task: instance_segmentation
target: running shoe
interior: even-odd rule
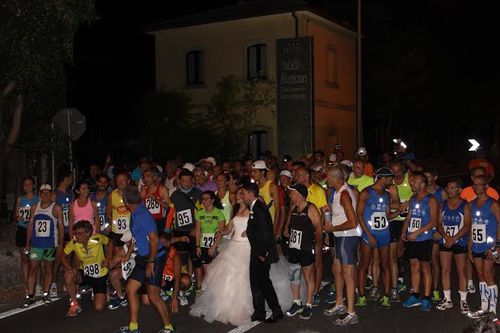
[[[335,305],[331,308],[324,311],[324,315],[329,316],[339,315],[344,314],[346,313],[346,309],[345,305],[341,304],[342,305]]]
[[[470,294],[474,294],[476,293],[476,289],[474,284],[470,284],[469,286],[468,284],[466,291],[468,291],[466,292]]]
[[[26,297],[24,303],[23,302],[23,307],[26,308],[30,306],[35,303],[35,301],[34,297],[28,297],[30,296]]]
[[[140,333],[140,330],[138,329],[134,330],[130,330],[129,327],[130,326],[123,326],[118,330],[114,332],[117,333]]]
[[[480,309],[480,310],[473,312],[469,311],[466,315],[468,315],[466,316],[472,319],[478,319],[483,317],[489,314],[490,313],[486,310],[484,310]]]
[[[74,317],[78,315],[82,310],[78,303],[79,302],[71,302],[70,306],[66,315],[66,317]]]
[[[407,286],[403,283],[405,282],[398,281],[397,285],[397,289],[399,293],[403,292],[407,290]]]
[[[189,303],[184,292],[180,291],[178,296],[179,304],[182,306],[187,306]]]
[[[52,283],[50,288],[49,293],[50,298],[57,298],[58,296],[58,290],[57,285],[56,283]]]
[[[445,297],[436,307],[436,309],[443,311],[447,309],[449,309],[453,307],[453,305],[452,301],[448,300]]]
[[[356,304],[355,302],[355,307],[360,308],[366,308],[367,304],[367,301],[366,296],[362,296],[358,297]]]
[[[427,312],[429,312],[431,309],[431,301],[430,301],[427,299],[422,299],[421,302],[421,307],[422,311]]]
[[[312,307],[310,306],[305,306],[299,316],[300,320],[301,319],[307,320],[311,318],[312,314]]]
[[[298,303],[293,302],[292,306],[290,308],[286,313],[286,316],[292,317],[296,315],[296,314],[300,314],[303,310],[303,309],[302,305],[296,304]]]
[[[50,297],[49,298],[49,293],[44,293],[42,299],[43,303],[46,304],[50,304],[52,301]]]
[[[460,309],[461,313],[465,315],[470,312],[470,309],[466,301],[460,301]]]
[[[358,318],[357,314],[352,314],[346,313],[342,315],[334,321],[334,324],[338,326],[345,326],[354,324],[359,323],[359,316]]]
[[[432,301],[435,303],[440,303],[442,300],[440,296],[440,294],[438,290],[433,290],[432,297]]]
[[[368,299],[376,301],[381,297],[381,293],[379,289],[377,287],[373,287],[368,294]]]
[[[412,295],[410,295],[410,296],[406,301],[402,303],[402,306],[406,308],[410,308],[419,306],[422,304],[421,300]]]
[[[390,309],[391,307],[390,300],[389,302],[389,297],[385,295],[383,296],[382,296],[379,302],[382,307],[386,309]]]
[[[173,329],[162,329],[157,332],[159,333],[175,333],[175,328]]]
[[[373,281],[371,277],[367,276],[365,285],[365,289],[369,290],[373,288]]]
[[[118,297],[110,300],[108,305],[108,309],[113,310],[114,310],[122,306],[124,307],[128,305],[127,299]]]
[[[312,305],[314,307],[318,306],[320,304],[321,300],[320,296],[318,294],[314,294],[313,296]]]
[[[336,301],[336,292],[334,291],[330,291],[327,295],[325,299],[325,302],[328,304],[334,304]]]
[[[394,288],[390,290],[389,302],[390,301],[392,303],[396,303],[400,302],[400,299],[398,291],[396,288]]]

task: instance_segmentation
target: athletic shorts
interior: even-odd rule
[[[290,248],[292,249],[289,249],[287,258],[290,264],[300,264],[301,267],[305,267],[315,263],[315,254],[314,254],[312,249],[309,251],[302,250],[298,250],[294,248]]]
[[[121,236],[122,238],[123,234],[116,233],[112,231],[111,231],[108,236],[111,241],[112,241],[114,246],[118,247],[122,247],[126,244],[121,240]]]
[[[174,237],[178,237],[185,236],[189,237],[190,241],[189,243],[185,242],[177,242],[173,244],[175,249],[179,251],[181,254],[188,253],[192,263],[193,268],[200,268],[202,264],[201,258],[197,256],[196,251],[196,238],[189,235],[189,232],[178,231],[174,230],[173,235]]]
[[[335,237],[335,257],[339,260],[341,264],[354,265],[357,263],[358,259],[357,255],[357,251],[360,240],[360,236],[352,236],[348,237]]]
[[[486,252],[478,253],[476,252],[472,252],[473,259],[474,258],[480,258],[486,260],[487,256]]]
[[[147,257],[137,256],[135,258],[136,264],[134,268],[129,277],[129,279],[133,279],[143,284],[153,285],[161,288],[162,278],[162,274],[167,256],[163,250],[163,254],[155,259],[152,277],[146,277],[146,273]]]
[[[69,233],[65,233],[64,236],[64,242],[65,244],[70,241],[70,238]]]
[[[215,257],[211,257],[208,252],[209,248],[206,248],[202,247],[201,250],[201,254],[200,259],[201,257],[201,263],[207,265],[205,264],[210,264],[214,258]]]
[[[432,249],[434,242],[432,239],[428,240],[417,242],[413,241],[409,241],[405,243],[405,253],[408,259],[418,259],[419,261],[428,262],[432,259]]]
[[[92,287],[94,294],[107,294],[107,285],[108,273],[104,276],[97,278],[92,277],[84,275],[84,274],[83,270],[79,270],[80,275],[82,279],[81,285],[88,286]]]
[[[390,236],[390,242],[397,242],[400,240],[402,231],[403,223],[405,221],[394,220],[389,222]]]
[[[55,261],[56,257],[56,248],[32,248],[30,249],[29,258],[31,260],[38,261],[42,260],[49,261]]]
[[[17,247],[24,247],[26,246],[27,228],[21,227],[22,226],[17,226],[16,230],[15,241]]]
[[[161,219],[156,219],[154,220],[155,222],[158,234],[160,236],[166,233],[165,230],[165,218],[159,218]]]
[[[439,247],[440,247],[440,251],[447,252],[451,252],[454,254],[466,254],[468,251],[468,247],[466,246],[460,246],[456,244],[449,248],[447,248],[442,244],[440,244]]]
[[[381,248],[389,245],[391,240],[391,235],[389,230],[388,232],[380,233],[372,233],[372,235],[375,239],[377,242],[377,244],[375,248]],[[369,243],[367,234],[363,232],[361,238],[366,244],[370,245]]]

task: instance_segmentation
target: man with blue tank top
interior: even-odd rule
[[[96,191],[93,193],[91,193],[91,200],[95,202],[97,207],[100,229],[100,233],[104,235],[106,229],[109,225],[106,213],[108,201],[108,193],[107,189],[109,185],[109,178],[105,175],[101,175],[97,177],[96,184]]]
[[[448,181],[446,188],[447,198],[442,202],[440,212],[437,229],[442,236],[440,240],[440,257],[442,282],[444,297],[441,303],[436,306],[437,310],[444,310],[454,307],[451,298],[450,281],[450,277],[452,257],[454,256],[459,283],[460,307],[461,313],[465,314],[469,312],[469,308],[466,300],[467,294],[466,262],[467,258],[468,242],[468,236],[471,225],[470,209],[466,201],[460,198],[460,194],[462,187],[462,182],[459,178]]]
[[[378,249],[382,268],[384,287],[384,294],[380,300],[381,307],[390,309],[389,292],[391,285],[391,278],[389,248],[391,237],[388,221],[398,215],[400,211],[390,212],[391,197],[387,189],[392,185],[394,174],[391,169],[386,167],[382,167],[376,171],[375,177],[376,181],[374,185],[369,186],[362,190],[359,197],[359,201],[356,209],[358,220],[362,229],[361,242],[360,250],[362,254],[359,270],[359,296],[355,307],[363,308],[367,306],[367,300],[365,294],[365,284],[367,272],[371,261],[373,250]]]
[[[438,206],[437,201],[433,195],[427,192],[427,179],[423,173],[417,171],[412,174],[410,184],[412,189],[415,194],[411,197],[409,204],[409,210],[404,222],[402,231],[401,238],[406,244],[406,255],[410,262],[411,278],[413,291],[410,296],[402,305],[407,308],[421,306],[422,311],[428,312],[431,308],[431,298],[432,277],[430,265],[433,241],[433,228],[435,228],[438,218]],[[424,289],[423,298],[420,297],[420,283],[422,276]]]
[[[15,213],[16,225],[15,243],[19,250],[21,261],[21,270],[26,290],[26,295],[28,295],[27,282],[29,267],[29,259],[24,250],[26,244],[27,228],[31,215],[32,207],[35,207],[39,200],[39,196],[34,193],[35,185],[35,180],[31,177],[25,177],[22,182],[23,190],[23,195],[19,196],[16,201]]]
[[[28,224],[25,250],[29,252],[30,263],[28,279],[28,294],[23,305],[25,307],[32,305],[35,301],[34,297],[35,291],[36,278],[42,259],[44,262],[44,271],[43,302],[47,304],[51,302],[49,295],[49,291],[53,278],[53,266],[55,259],[60,253],[63,244],[63,234],[62,211],[60,206],[51,200],[51,192],[52,188],[49,184],[45,184],[40,187],[40,201],[31,209],[31,218]]]
[[[498,257],[498,252],[500,249],[500,241],[498,238],[500,234],[498,230],[500,217],[500,204],[487,195],[488,179],[484,176],[478,176],[473,179],[473,187],[474,193],[478,196],[470,204],[472,224],[471,236],[469,240],[469,256],[474,263],[479,281],[479,289],[481,297],[481,308],[477,311],[466,314],[471,318],[479,318],[489,312],[496,314],[496,309],[498,293],[498,288],[495,282],[495,262]]]

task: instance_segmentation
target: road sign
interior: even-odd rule
[[[86,130],[86,117],[82,114],[75,108],[66,108],[60,110],[53,118],[53,123],[61,128],[65,134],[66,134],[74,141],[78,139]]]
[[[479,143],[474,139],[468,139],[468,140],[472,146],[470,147],[468,151],[473,152],[471,151],[475,151],[479,148],[480,144],[481,143]]]

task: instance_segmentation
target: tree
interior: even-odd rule
[[[275,117],[276,99],[275,86],[273,82],[259,79],[243,82],[233,75],[229,75],[221,78],[216,84],[217,92],[212,96],[211,101],[204,116],[204,120],[213,132],[219,139],[219,143],[217,147],[221,156],[231,157],[240,156],[242,152],[243,145],[249,132],[255,124],[256,115],[258,111],[272,112]]]
[[[21,117],[24,113],[24,123],[46,124],[56,110],[64,105],[65,65],[72,63],[73,47],[73,36],[80,25],[84,23],[90,23],[96,18],[94,0],[48,0],[40,1],[18,0],[3,0],[0,9],[0,76],[0,82],[3,87],[0,102],[0,125],[2,125],[0,139],[0,193],[4,193],[3,186],[5,163],[8,159],[12,148],[23,135],[36,132],[32,130],[21,131]]]

